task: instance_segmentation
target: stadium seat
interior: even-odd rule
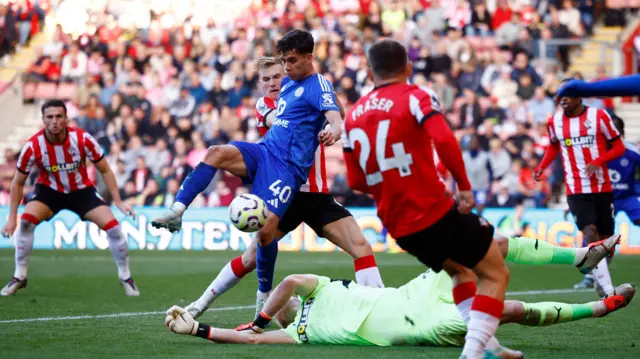
[[[76,92],[76,85],[71,83],[62,83],[58,86],[56,96],[58,99],[65,100],[71,99],[71,97],[73,97]]]
[[[36,94],[36,87],[37,87],[36,83],[25,83],[23,87],[23,99],[26,100],[31,100],[35,98]]]
[[[37,86],[35,94],[35,98],[44,100],[55,99],[56,97],[56,93],[57,85],[53,83],[39,83]]]

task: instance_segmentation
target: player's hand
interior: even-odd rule
[[[1,233],[3,237],[8,238],[12,236],[16,229],[17,225],[17,219],[13,216],[9,216],[9,218]]]
[[[121,202],[115,204],[121,212],[128,216],[131,216],[134,220],[135,218],[135,213],[133,209],[129,204]]]
[[[590,177],[594,175],[599,169],[599,166],[596,165],[592,163],[588,163],[586,167],[586,173],[588,177]]]
[[[544,171],[540,169],[536,169],[533,177],[534,181],[538,182],[542,180],[542,178]]]
[[[570,209],[568,208],[564,210],[564,220],[568,220],[568,216],[570,212]]]
[[[175,305],[166,311],[165,325],[169,330],[177,334],[194,335],[196,334],[199,323],[183,308]]]
[[[464,214],[469,214],[475,206],[475,199],[472,191],[458,191],[457,197],[458,201],[458,211]]]
[[[329,124],[319,134],[319,138],[322,143],[326,146],[331,146],[335,143],[340,140],[341,136],[341,130],[339,127],[334,129],[330,124]]]

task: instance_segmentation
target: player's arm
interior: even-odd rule
[[[625,151],[625,147],[619,132],[616,127],[615,127],[611,118],[604,110],[598,110],[598,121],[600,129],[606,138],[610,143],[612,145],[610,149],[601,156],[593,160],[591,164],[596,167],[600,167],[604,164],[623,155]]]
[[[313,275],[308,275],[297,274],[287,276],[275,289],[269,297],[264,306],[262,311],[257,315],[252,324],[252,330],[261,334],[276,314],[287,305],[291,296],[295,295],[304,297],[308,297],[317,289],[319,281],[317,277]]]
[[[271,127],[276,116],[276,106],[275,102],[271,99],[263,97],[257,101],[256,106],[256,118],[258,123],[262,123],[265,127],[269,128]]]
[[[339,140],[341,136],[341,130],[343,119],[340,111],[331,110],[325,112],[325,116],[331,127],[320,132],[319,137],[325,146],[331,146]]]
[[[432,112],[427,118],[423,119],[423,124],[424,128],[432,139],[435,148],[439,158],[452,175],[456,182],[460,191],[471,191],[471,186],[467,176],[461,151],[457,140],[449,127],[445,118],[440,112]]]
[[[28,173],[25,173],[21,171],[16,171],[16,172],[11,183],[10,192],[10,199],[9,206],[10,208],[9,217],[5,226],[2,231],[2,235],[7,238],[11,236],[15,230],[17,225],[17,211],[23,197],[23,192],[25,183],[28,177]]]
[[[2,230],[2,235],[7,238],[11,236],[15,230],[17,225],[17,211],[23,197],[24,186],[35,161],[35,157],[34,150],[29,140],[24,146],[21,151],[17,164],[17,170],[12,180],[11,186],[10,188],[9,217],[6,224]]]
[[[550,144],[546,149],[542,159],[539,165],[535,171],[534,178],[537,182],[540,180],[543,172],[555,159],[560,152],[560,144],[557,138],[553,124],[553,116],[548,121],[547,125],[549,134]]]
[[[319,139],[323,142],[325,146],[330,146],[340,140],[343,116],[342,111],[338,105],[334,90],[330,82],[324,76],[317,74],[317,81],[310,85],[310,91],[306,92],[305,95],[308,103],[316,109],[324,113],[325,117],[332,128],[324,129],[319,133]]]
[[[207,324],[202,324],[194,320],[192,316],[182,308],[178,306],[174,306],[166,312],[165,324],[171,331],[177,334],[191,335],[203,338],[218,343],[241,344],[296,344],[295,340],[283,330],[277,330],[259,334],[249,331],[244,331],[240,332],[229,329],[216,328]]]
[[[108,164],[104,157],[104,153],[97,141],[87,132],[82,133],[83,145],[88,158],[92,161],[94,165],[100,173],[115,205],[124,213],[127,215],[136,216],[130,205],[122,202],[114,173]]]

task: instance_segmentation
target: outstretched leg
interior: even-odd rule
[[[204,158],[196,167],[184,180],[176,196],[176,202],[171,206],[170,210],[151,221],[151,225],[156,228],[165,228],[172,232],[180,231],[182,216],[186,209],[197,196],[199,194],[206,189],[214,177],[218,169],[226,170],[237,176],[246,177],[248,172],[242,153],[236,146],[231,145],[210,146]]]
[[[521,237],[507,237],[496,234],[495,239],[505,260],[514,263],[535,265],[548,264],[570,264],[574,265],[583,273],[588,273],[606,257],[613,252],[620,239],[620,235],[615,235],[601,241],[589,244],[587,247],[579,248],[571,248],[558,246],[536,239]]]
[[[514,323],[530,326],[545,326],[569,322],[587,318],[595,318],[605,316],[628,305],[635,293],[634,287],[629,284],[623,284],[615,289],[613,294],[599,301],[580,304],[572,304],[557,302],[551,302],[529,303],[518,301],[506,301],[504,311],[501,320],[501,324]]]

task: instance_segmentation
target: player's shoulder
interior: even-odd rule
[[[551,126],[556,123],[561,123],[564,117],[564,113],[562,110],[558,110],[550,116],[548,117],[547,122],[548,125]]]
[[[258,113],[264,113],[266,110],[275,108],[275,100],[269,97],[265,96],[260,98],[256,101],[256,105],[255,108]]]
[[[333,93],[333,87],[329,81],[326,77],[319,73],[314,74],[309,76],[303,81],[303,87],[308,90],[314,93]]]
[[[627,140],[623,140],[624,145],[626,150],[633,152],[638,155],[640,155],[640,147],[639,147],[635,144]]]

